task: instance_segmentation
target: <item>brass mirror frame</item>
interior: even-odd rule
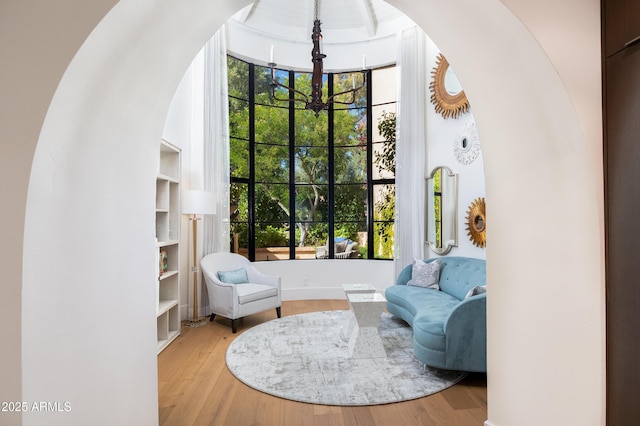
[[[431,71],[432,78],[428,88],[432,94],[430,98],[435,107],[436,112],[441,114],[445,119],[450,117],[455,119],[462,114],[468,112],[470,106],[464,90],[454,95],[449,94],[445,86],[445,78],[449,63],[443,55],[439,54],[436,59],[436,67]]]
[[[425,217],[426,221],[425,228],[425,233],[426,241],[433,252],[443,256],[449,253],[453,247],[458,247],[458,177],[449,167],[443,166],[438,166],[433,169],[430,175],[426,180],[427,190],[425,200]],[[429,191],[428,186],[430,180],[433,180],[438,170],[441,170],[441,179],[445,174],[453,181],[453,201],[451,201],[451,210],[453,213],[450,219],[451,223],[451,230],[452,234],[446,245],[442,241],[443,247],[438,247],[435,242],[429,240],[429,224],[430,218],[428,217],[429,207]],[[440,213],[442,216],[442,211]]]
[[[484,198],[477,198],[470,204],[467,212],[466,221],[467,226],[466,228],[468,237],[476,247],[482,248],[486,247],[486,223],[485,200]]]

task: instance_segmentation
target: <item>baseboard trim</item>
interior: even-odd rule
[[[345,293],[341,286],[339,287],[309,287],[287,288],[282,289],[282,300],[286,301],[291,300],[311,300],[334,299],[346,299]]]
[[[497,426],[495,425],[488,420],[487,420],[484,422],[484,426]]]

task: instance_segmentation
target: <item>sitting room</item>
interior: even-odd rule
[[[0,414],[2,424],[168,424],[335,424],[485,424],[601,424],[605,416],[604,289],[599,2],[568,2],[585,11],[580,17],[548,0],[532,9],[520,0],[470,2],[402,1],[192,1],[171,3],[99,0],[90,6],[71,0],[77,18],[70,22],[59,6],[46,4],[34,16],[25,5],[11,5],[4,27],[16,35],[16,53],[6,43],[10,81],[16,85],[2,104],[10,121],[11,156],[0,160],[16,188],[1,189],[12,211],[3,225],[7,254],[2,260],[7,275],[3,314],[7,343],[2,352],[3,401],[47,401],[48,413],[32,409]],[[289,397],[272,390],[293,384],[299,373],[255,383],[255,359],[272,356],[262,369],[316,343],[314,365],[327,367],[326,352],[344,353],[346,369],[324,379],[347,377],[351,390],[335,387],[339,400],[307,400],[312,375]],[[257,311],[219,310],[210,299],[212,282],[237,292],[257,276],[274,277],[272,289],[248,288],[230,300],[261,304]],[[364,400],[359,399],[356,363],[374,363],[388,375]],[[203,259],[218,253],[237,255],[249,262],[213,267],[214,280],[206,281]],[[401,373],[388,367],[396,351],[405,363]],[[419,269],[437,280],[415,282]],[[548,249],[560,245],[565,256],[551,256]],[[29,60],[33,76],[18,69]],[[447,321],[457,326],[436,334]],[[430,373],[429,385],[414,386]],[[366,321],[375,310],[377,324]],[[242,360],[250,349],[260,353]]]
[[[436,44],[409,17],[380,1],[367,14],[376,17],[376,31],[362,32],[363,14],[354,6],[326,0],[288,7],[300,11],[275,19],[269,11],[282,4],[263,0],[235,13],[195,57],[174,94],[163,132],[164,153],[160,158],[161,176],[173,175],[174,191],[164,189],[157,217],[181,232],[160,240],[161,252],[177,257],[182,266],[176,275],[160,280],[160,303],[176,303],[162,318],[170,325],[159,341],[159,422],[170,424],[189,414],[205,419],[215,407],[203,396],[201,413],[186,413],[194,395],[180,397],[174,392],[183,375],[165,368],[185,356],[184,350],[202,351],[207,349],[187,342],[199,335],[210,341],[212,328],[226,337],[214,346],[225,349],[226,367],[215,380],[227,380],[228,372],[252,389],[292,401],[337,407],[336,419],[353,406],[368,407],[404,401],[419,410],[421,399],[452,387],[471,403],[459,413],[449,403],[441,406],[452,419],[470,416],[481,424],[486,418],[486,295],[474,297],[475,309],[465,295],[474,286],[486,286],[485,182],[481,144],[471,105],[452,67]],[[432,306],[418,294],[434,292],[417,285],[419,278],[400,280],[418,265],[441,267],[443,288],[437,294],[451,293],[451,299],[437,298]],[[208,212],[186,207],[174,215],[168,199],[198,192],[215,206]],[[311,301],[322,301],[349,309],[292,315]],[[419,323],[438,323],[443,341],[432,345]],[[461,314],[426,318],[422,311],[444,312],[444,306]],[[370,288],[371,294],[350,296],[349,285]],[[314,24],[299,19],[311,5]],[[473,264],[478,276],[472,280],[464,270]],[[258,324],[252,317],[257,314],[275,324]],[[313,97],[313,81],[321,81],[317,99]],[[453,300],[466,303],[454,310]],[[212,367],[203,362],[197,369],[206,370]],[[323,366],[318,370],[308,368],[309,363]],[[393,290],[417,290],[406,295]],[[403,364],[401,377],[394,373]],[[196,266],[196,273],[183,273]]]

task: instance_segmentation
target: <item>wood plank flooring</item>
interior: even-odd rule
[[[342,426],[360,425],[375,426],[400,425],[419,425],[426,426],[439,425],[462,426],[482,425],[487,418],[486,374],[471,374],[460,383],[439,393],[412,401],[384,405],[353,407],[326,406],[295,402],[271,396],[255,390],[238,381],[227,369],[225,363],[226,350],[235,337],[244,330],[266,321],[276,318],[275,309],[239,320],[237,335],[232,334],[229,320],[217,317],[215,321],[199,328],[183,327],[181,335],[158,356],[159,406],[160,425],[170,425],[289,426],[325,426],[329,425]],[[349,309],[347,300],[283,301],[282,316],[318,311]]]

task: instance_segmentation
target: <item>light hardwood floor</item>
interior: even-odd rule
[[[384,405],[353,407],[326,406],[295,402],[268,395],[252,389],[236,379],[226,368],[225,355],[230,342],[241,332],[260,323],[276,318],[276,309],[242,319],[238,325],[238,334],[232,334],[229,320],[220,318],[199,328],[183,327],[181,335],[158,356],[159,404],[159,417],[161,425],[227,425],[231,426],[260,425],[270,426],[283,425],[297,426],[302,425],[380,425],[439,425],[462,426],[482,425],[487,418],[486,374],[471,374],[460,383],[439,393],[412,401]],[[282,316],[317,311],[349,309],[346,300],[283,301]]]

